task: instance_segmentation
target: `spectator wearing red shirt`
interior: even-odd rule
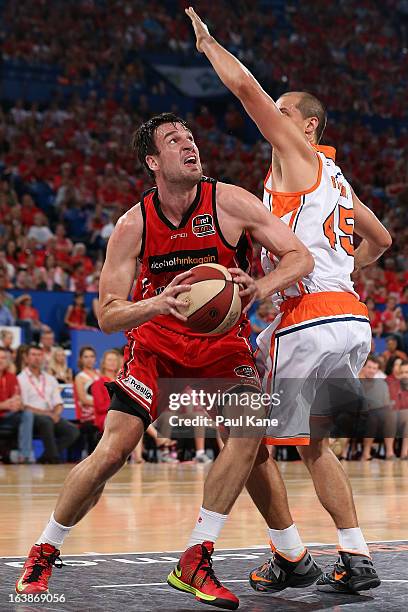
[[[30,327],[32,336],[37,343],[39,341],[40,333],[43,331],[49,330],[49,327],[41,322],[40,319],[39,311],[32,306],[32,297],[28,294],[23,294],[15,299],[15,304],[17,312],[17,320],[28,323]]]
[[[91,393],[91,388],[100,377],[100,372],[95,368],[96,360],[96,354],[94,349],[89,346],[83,346],[80,351],[78,363],[78,367],[80,370],[76,375],[74,379],[74,397],[77,417],[80,421],[81,434],[84,439],[84,444],[89,454],[93,451],[97,443],[97,428],[95,424],[94,399]]]
[[[122,356],[117,350],[107,350],[103,355],[101,362],[101,377],[91,385],[92,394],[94,401],[95,424],[98,428],[100,432],[103,432],[105,420],[110,403],[110,397],[105,384],[114,381],[120,369],[122,362]]]
[[[80,242],[75,244],[73,248],[71,261],[72,265],[79,263],[83,264],[84,270],[86,276],[90,275],[93,271],[94,265],[91,259],[87,256],[86,251],[86,245]]]
[[[375,303],[373,298],[370,297],[366,299],[365,303],[367,307],[368,311],[368,315],[370,322],[371,327],[373,336],[377,337],[381,337],[383,330],[383,325],[381,317],[381,313],[375,309]]]
[[[386,362],[393,357],[398,357],[404,360],[408,359],[407,354],[403,351],[398,349],[398,339],[394,336],[389,336],[387,339],[387,349],[382,355]]]
[[[402,444],[400,456],[400,460],[408,460],[408,360],[403,360],[400,366],[399,379],[399,389],[397,389],[396,394],[395,408],[398,412],[398,424],[402,438]]]
[[[397,301],[395,297],[390,296],[386,302],[386,307],[381,316],[384,328],[384,334],[401,334],[405,332],[407,328],[406,324],[401,308],[397,305]]]
[[[22,198],[21,223],[26,227],[31,227],[34,223],[34,217],[38,214],[42,214],[40,209],[36,207],[34,202],[32,198],[29,194],[25,194]]]
[[[7,430],[11,430],[18,434],[18,450],[19,454],[18,459],[18,463],[28,463],[31,461],[33,420],[33,415],[29,411],[25,411],[23,405],[21,398],[20,390],[16,375],[8,371],[8,354],[6,348],[0,347],[0,429]]]
[[[71,240],[66,237],[66,232],[65,227],[62,223],[58,223],[56,227],[55,234],[56,239],[55,246],[55,256],[58,263],[62,265],[70,263],[73,244]]]
[[[386,363],[385,367],[386,381],[388,385],[389,389],[390,397],[392,401],[393,405],[393,409],[396,410],[397,396],[400,385],[400,370],[402,361],[401,357],[393,356]]]
[[[391,257],[386,257],[384,264],[384,275],[386,283],[387,289],[389,292],[393,291],[396,286],[398,290],[398,280],[397,273],[395,270],[395,260]]]
[[[73,304],[68,306],[65,316],[64,321],[69,329],[87,329],[86,323],[86,319],[87,313],[85,307],[85,302],[83,293],[78,292],[74,296],[74,300]]]
[[[69,283],[69,290],[79,293],[85,292],[87,288],[87,277],[84,266],[83,262],[77,262],[73,267],[73,271]]]

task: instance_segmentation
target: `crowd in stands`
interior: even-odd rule
[[[40,463],[45,464],[58,464],[68,460],[77,461],[92,452],[103,433],[104,425],[110,402],[110,397],[106,384],[114,381],[122,365],[123,360],[122,349],[109,349],[103,353],[99,370],[96,366],[96,352],[92,346],[81,347],[75,376],[67,364],[67,357],[64,348],[56,344],[52,330],[44,330],[40,337],[40,344],[20,345],[16,352],[12,348],[12,338],[5,329],[1,333],[0,360],[0,461],[22,464]],[[205,451],[205,431],[196,427],[192,433],[191,449],[187,455],[181,446],[177,449],[177,442],[164,434],[151,424],[145,433],[146,449],[142,440],[129,459],[133,463],[142,463],[148,456],[151,460],[169,463],[178,463],[178,456],[192,458],[197,463],[207,463],[211,461]],[[76,414],[69,414],[69,418],[64,418],[64,402],[61,392],[66,385],[72,386]],[[34,439],[42,440],[42,455],[35,456],[33,444]],[[221,437],[216,435],[218,449],[222,448]],[[171,429],[166,421],[163,426],[171,435]]]
[[[184,66],[196,52],[191,26],[182,9],[190,3],[184,0],[126,2],[118,0],[57,0],[51,3],[22,1],[0,3],[0,37],[3,61],[17,67],[31,66],[41,70],[56,69],[58,87],[72,86],[69,98],[59,89],[47,105],[21,100],[2,102],[0,109],[0,327],[21,326],[26,344],[40,341],[45,371],[61,383],[72,381],[62,346],[55,347],[55,335],[36,307],[34,290],[74,291],[73,302],[64,316],[65,329],[58,342],[67,347],[70,329],[97,329],[97,297],[88,311],[84,307],[84,292],[97,292],[106,244],[117,220],[152,184],[128,146],[133,130],[151,115],[149,96],[163,97],[162,110],[169,110],[166,99],[171,87],[152,70],[149,58],[153,53],[182,58]],[[251,69],[274,98],[286,90],[309,90],[322,99],[329,109],[329,122],[323,142],[337,146],[338,161],[360,198],[380,217],[392,235],[393,245],[379,263],[354,274],[355,288],[368,307],[379,374],[389,372],[393,358],[408,359],[408,170],[405,155],[408,143],[404,81],[408,66],[408,53],[403,40],[408,11],[404,0],[387,0],[377,5],[369,1],[345,0],[332,4],[316,0],[312,7],[306,2],[236,2],[232,11],[229,1],[197,0],[195,6],[219,40]],[[260,139],[255,142],[248,140],[248,121],[239,105],[229,97],[225,104],[196,103],[186,117],[199,146],[205,174],[241,185],[259,196],[270,159],[270,147]],[[7,376],[22,373],[24,351],[12,351],[12,337],[1,331],[0,367],[7,356]],[[269,300],[257,305],[251,315],[252,343],[277,313]],[[97,438],[103,419],[97,412],[91,429],[81,411],[80,429],[88,432],[84,448],[88,453]],[[84,381],[93,376],[92,349],[86,349],[78,375]],[[9,412],[23,414],[14,381],[9,376],[4,388],[13,390]],[[103,363],[98,381],[113,377],[113,353]],[[76,400],[85,413],[93,407],[84,384]],[[32,412],[31,431],[44,431],[44,415]],[[60,424],[56,444],[59,453],[69,437]],[[55,429],[60,420],[58,403],[48,409]],[[261,276],[259,251],[256,247],[252,274]],[[404,381],[404,365],[392,375]],[[202,456],[202,441],[198,435],[195,446]],[[15,299],[9,290],[20,289],[24,293]],[[49,455],[55,458],[56,447],[51,445]]]

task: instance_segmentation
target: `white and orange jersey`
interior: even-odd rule
[[[351,293],[358,297],[354,290],[351,275],[354,268],[354,251],[353,242],[354,214],[351,188],[335,161],[335,149],[331,147],[314,145],[319,162],[319,170],[316,184],[307,191],[295,193],[284,193],[273,191],[271,169],[265,180],[264,205],[290,227],[296,235],[308,248],[314,257],[315,265],[313,272],[294,285],[274,297],[275,302],[290,298],[312,293],[340,291]],[[273,270],[279,260],[263,248],[262,253],[262,264],[265,274]]]

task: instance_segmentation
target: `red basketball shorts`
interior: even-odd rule
[[[248,337],[247,324],[242,325],[221,336],[189,336],[172,331],[149,321],[139,327],[127,332],[128,342],[124,356],[124,364],[115,382],[134,402],[146,410],[152,421],[156,419],[161,387],[160,380],[173,381],[176,389],[178,378],[182,381],[180,389],[196,381],[197,385],[211,383],[213,391],[218,379],[224,391],[234,388],[249,388],[259,393],[261,386]]]

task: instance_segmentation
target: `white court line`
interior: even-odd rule
[[[125,584],[103,585],[91,585],[91,588],[106,588],[129,587],[137,587],[160,586],[168,586],[168,582],[161,582],[157,583],[139,583]],[[229,580],[223,580],[223,583],[244,583],[248,582],[248,579],[233,579]]]
[[[161,586],[167,586],[168,582],[159,582],[155,583],[138,583],[124,584],[102,585],[91,585],[91,588],[105,589],[123,587],[138,587]],[[223,580],[223,583],[244,583],[248,582],[248,579],[233,579],[229,580]],[[408,580],[393,580],[382,580],[382,582],[395,583],[408,583]]]
[[[82,557],[97,556],[102,557],[107,556],[130,555],[161,555],[159,556],[184,552],[183,550],[164,551],[153,551],[131,552],[127,551],[123,552],[88,552],[73,554],[68,554],[62,555],[67,558],[76,557]],[[241,547],[236,548],[232,547],[224,548],[217,548],[215,552],[235,551],[244,552],[250,550],[270,550],[270,546],[256,545]],[[304,545],[309,548],[314,547],[337,547],[338,543],[311,542]],[[366,541],[369,544],[385,544],[398,542],[403,543],[408,543],[408,540],[398,539],[391,540]],[[10,556],[0,556],[0,559],[26,559],[26,555],[19,556],[15,555]]]

